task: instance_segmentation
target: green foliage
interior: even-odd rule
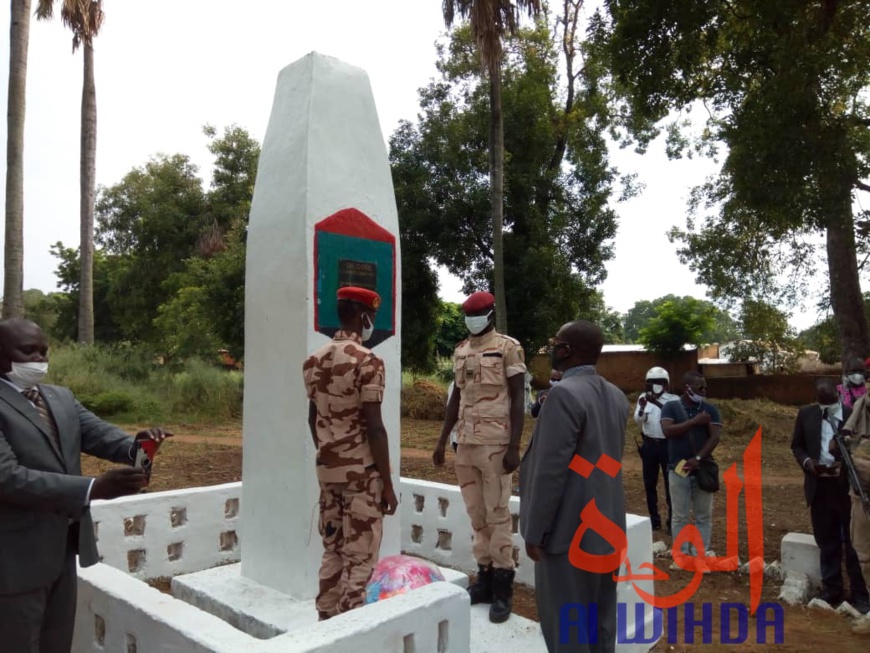
[[[603,332],[605,344],[620,344],[625,342],[625,335],[622,316],[611,308],[606,306],[603,295],[600,291],[593,291],[587,300],[583,302],[586,306],[575,318],[590,321],[600,326]]]
[[[529,350],[538,349],[557,328],[589,307],[582,302],[592,299],[589,290],[605,277],[604,263],[613,256],[611,240],[616,232],[615,215],[609,205],[617,173],[607,162],[607,148],[600,117],[601,97],[583,69],[571,75],[570,101],[566,102],[566,88],[559,85],[559,58],[552,34],[543,23],[505,42],[502,89],[505,143],[504,247],[506,300],[510,333]],[[421,244],[420,265],[429,265],[430,258],[461,278],[467,291],[491,289],[493,252],[489,194],[489,86],[480,76],[480,66],[468,27],[453,31],[450,42],[439,46],[439,78],[420,91],[421,112],[418,123],[402,122],[389,141],[403,243],[411,241]],[[578,45],[569,38],[573,65]]]
[[[442,358],[452,358],[456,346],[469,336],[464,319],[464,315],[459,304],[441,301],[438,319],[436,341],[436,351],[438,356]]]
[[[191,359],[185,365],[185,369],[171,376],[167,388],[173,414],[183,414],[193,417],[195,421],[208,421],[219,422],[241,417],[243,398],[243,376],[241,372],[226,371],[196,359]]]
[[[167,356],[200,356],[213,360],[219,349],[227,348],[235,359],[242,359],[244,346],[244,284],[246,228],[255,181],[260,147],[242,127],[229,126],[219,138],[214,127],[203,128],[215,158],[210,191],[204,191],[196,169],[185,155],[156,156],[143,167],[132,170],[117,185],[99,190],[96,240],[103,247],[94,253],[94,306],[97,342],[105,343],[123,340],[149,344]],[[49,332],[59,340],[74,340],[77,334],[79,267],[78,251],[58,243],[51,248],[58,261],[59,285],[65,291],[55,300],[57,317]]]
[[[52,348],[50,352],[50,368],[48,382],[69,387],[85,407],[101,417],[109,417],[122,423],[195,422],[222,422],[242,416],[243,376],[241,372],[228,372],[215,365],[197,358],[175,361],[171,364],[164,364],[147,348],[123,344],[108,346],[70,344]]]
[[[837,325],[833,316],[830,315],[800,333],[798,337],[808,349],[818,352],[822,362],[828,364],[841,363],[841,352]],[[863,297],[863,309],[866,317],[870,322],[870,293],[865,293]]]
[[[740,318],[741,330],[745,339],[737,343],[731,352],[729,357],[732,362],[749,360],[753,359],[761,362],[764,371],[783,373],[795,373],[798,369],[798,356],[803,350],[802,344],[788,324],[788,315],[776,307],[760,300],[744,300],[741,310]]]
[[[46,334],[51,335],[58,320],[59,313],[64,299],[63,295],[56,293],[46,294],[38,289],[28,289],[23,292],[24,317],[38,324]]]
[[[705,302],[688,297],[681,301],[667,300],[660,305],[655,316],[648,321],[647,325],[640,330],[637,340],[649,350],[666,357],[676,356],[682,350],[684,345],[703,345],[702,336],[714,326],[715,318],[711,306]]]
[[[593,23],[597,52],[610,76],[601,82],[611,90],[611,111],[643,147],[660,129],[655,125],[672,111],[684,113],[666,126],[671,156],[697,153],[715,157],[728,148],[720,173],[694,192],[686,231],[674,230],[671,238],[682,243],[680,253],[717,300],[734,301],[762,296],[773,302],[800,302],[812,271],[807,265],[815,249],[810,239],[825,233],[831,298],[844,355],[866,355],[869,348],[867,322],[861,310],[856,248],[861,255],[870,243],[865,237],[856,244],[855,233],[867,233],[868,212],[853,210],[853,192],[870,190],[870,109],[867,90],[870,85],[870,12],[861,0],[832,2],[723,0],[660,2],[656,0],[605,0],[605,13],[597,13]],[[681,120],[702,100],[706,119],[701,135],[692,139]]]
[[[79,401],[89,410],[102,417],[108,417],[131,411],[134,407],[136,402],[135,396],[128,392],[115,390],[94,395],[83,395],[78,397]]]
[[[714,322],[710,329],[704,332],[700,337],[700,341],[704,343],[722,343],[731,341],[739,337],[739,329],[737,324],[728,312],[721,310],[709,302],[688,296],[679,297],[669,294],[653,300],[645,300],[637,301],[631,309],[624,315],[625,335],[626,342],[638,342],[640,331],[657,315],[659,308],[667,301],[679,303],[686,302],[700,302],[714,316]]]

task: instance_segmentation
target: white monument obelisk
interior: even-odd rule
[[[400,433],[399,404],[401,380],[399,327],[401,307],[398,218],[388,158],[368,77],[363,70],[313,52],[280,71],[273,107],[261,153],[248,230],[245,313],[245,373],[241,576],[302,600],[313,598],[318,591],[318,572],[322,550],[318,528],[319,490],[315,474],[315,451],[307,423],[308,405],[301,372],[304,359],[330,338],[314,326],[335,319],[335,283],[361,265],[383,288],[391,272],[392,314],[379,310],[376,330],[391,322],[395,334],[372,347],[386,364],[386,389],[382,411],[389,438],[393,485],[399,495]],[[384,244],[351,236],[328,234],[332,240],[317,240],[317,224],[341,212],[343,227],[356,227],[367,219],[395,238],[391,271],[383,256]],[[386,516],[381,557],[400,552],[400,516]],[[349,244],[353,256],[325,251],[337,242]],[[380,247],[377,263],[369,253]]]

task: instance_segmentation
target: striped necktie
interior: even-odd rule
[[[60,444],[59,436],[56,424],[46,405],[44,400],[39,392],[38,388],[34,387],[26,390],[22,393],[36,408],[42,418],[45,421],[54,443],[57,447],[58,451],[62,451]]]

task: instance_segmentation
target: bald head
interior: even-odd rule
[[[600,355],[604,342],[603,333],[598,325],[584,320],[579,320],[563,325],[557,334],[557,338],[570,346],[572,354],[570,360],[573,365],[595,365]]]
[[[6,373],[10,371],[12,363],[37,362],[45,362],[47,358],[48,344],[42,329],[32,321],[18,318],[12,318],[0,322],[0,372]]]

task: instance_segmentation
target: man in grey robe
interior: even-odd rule
[[[562,382],[551,390],[541,412],[520,467],[520,528],[529,557],[535,561],[535,592],[541,627],[549,651],[563,653],[614,652],[616,641],[616,583],[612,578],[625,554],[625,511],[621,464],[630,407],[624,393],[598,375],[595,367],[603,345],[602,329],[590,322],[578,321],[564,325],[552,341],[552,368],[563,371]],[[608,565],[583,564],[583,555],[610,556]],[[590,571],[578,568],[577,564],[598,569]],[[586,531],[580,529],[583,509]]]

